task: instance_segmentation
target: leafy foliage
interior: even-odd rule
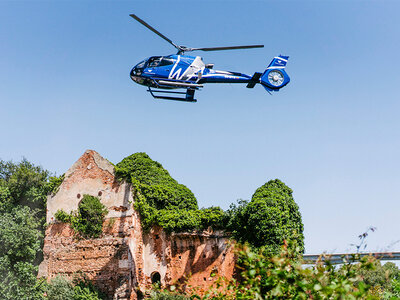
[[[304,268],[302,262],[297,253],[286,247],[277,255],[271,257],[269,250],[263,247],[256,251],[249,247],[245,246],[238,249],[238,267],[241,271],[239,280],[231,279],[233,280],[217,281],[216,286],[202,299],[379,299],[369,293],[370,287],[361,281],[359,273],[363,270],[368,270],[373,269],[374,263],[374,258],[370,257],[366,257],[358,264],[347,263],[339,270],[328,262],[327,264],[319,263],[309,268]]]
[[[205,208],[193,210],[186,210],[180,209],[172,210],[164,209],[156,211],[155,216],[156,224],[164,228],[168,232],[179,232],[195,230],[204,230],[210,227],[217,229],[222,229],[225,218],[225,214],[223,210],[219,207],[213,207],[209,208]]]
[[[135,208],[139,211],[144,229],[148,229],[153,225],[158,225],[164,228],[168,232],[174,232],[202,229],[212,226],[215,228],[221,228],[224,217],[224,212],[219,207],[215,207],[199,210],[197,204],[197,200],[191,191],[185,186],[179,183],[171,177],[167,170],[164,169],[161,164],[152,160],[146,153],[136,153],[124,159],[116,165],[116,172],[118,176],[132,183],[136,194]]]
[[[72,282],[68,279],[61,276],[57,276],[51,280],[46,289],[47,299],[52,300],[96,300],[105,299],[105,296],[97,290],[97,289],[86,277],[77,275]]]
[[[37,220],[29,207],[23,207],[19,208],[15,208],[10,212],[2,213],[0,220],[0,252],[2,255],[6,255],[11,264],[23,261],[27,261],[32,262],[35,258],[37,253],[40,249],[41,244],[40,239],[43,237],[41,232],[37,229],[39,224],[38,220]]]
[[[35,210],[38,218],[40,218],[44,225],[46,209],[46,201],[50,186],[48,181],[49,177],[49,172],[38,166],[36,166],[24,159],[19,163],[17,163],[0,161],[0,198],[1,202],[0,207],[1,211],[11,211],[12,208],[18,206],[27,206],[30,208]]]
[[[0,281],[0,299],[7,299],[11,300],[18,299],[24,300],[27,299],[31,300],[42,299],[43,291],[43,282],[37,280],[35,275],[37,271],[37,267],[31,262],[21,261],[12,264],[7,255],[2,255],[0,258],[0,272],[1,276]]]
[[[185,209],[189,210],[193,209],[197,209],[197,200],[191,191],[185,186],[179,183],[171,177],[167,170],[164,169],[161,164],[152,160],[146,153],[135,153],[125,158],[119,163],[116,166],[116,175],[133,183],[137,183],[138,192],[146,198],[146,201],[150,207],[157,209]]]
[[[42,282],[36,280],[37,266],[40,260],[41,248],[41,244],[43,240],[47,195],[49,191],[49,172],[23,159],[21,162],[17,163],[0,161],[0,276],[0,299],[41,299],[43,292],[43,286]]]
[[[256,190],[250,202],[241,201],[238,206],[231,206],[231,210],[228,213],[230,219],[227,226],[232,232],[234,236],[238,241],[247,242],[256,247],[263,247],[271,253],[278,253],[285,240],[299,248],[302,253],[304,251],[303,234],[303,226],[300,213],[298,207],[293,198],[291,189],[278,179],[268,181],[268,182]],[[291,241],[296,241],[296,243],[291,243]]]
[[[70,223],[72,228],[77,232],[84,238],[96,238],[100,236],[102,232],[104,218],[108,211],[104,205],[100,201],[97,197],[85,194],[82,199],[78,207],[78,211],[68,214],[62,210],[58,210],[55,215],[56,219],[61,222]]]
[[[105,299],[106,295],[99,291],[93,283],[88,279],[86,275],[82,274],[76,274],[74,277],[73,281],[74,287],[74,300],[96,300]]]
[[[67,278],[61,276],[57,276],[51,280],[47,288],[46,294],[48,299],[57,300],[67,300],[74,299],[74,288],[72,284]]]
[[[197,201],[193,194],[190,190],[173,179],[160,163],[153,161],[146,153],[136,153],[124,159],[116,165],[116,172],[118,176],[132,183],[135,193],[135,208],[139,211],[144,229],[148,229],[155,224],[162,227],[168,232],[174,232],[206,229],[211,226],[215,229],[225,229],[231,231],[236,239],[242,242],[248,242],[257,247],[268,245],[271,253],[277,253],[285,240],[296,240],[303,252],[303,226],[298,208],[292,197],[292,190],[279,180],[271,180],[257,190],[254,194],[251,202],[241,201],[238,206],[232,206],[226,214],[220,207],[214,207],[198,210]]]
[[[373,268],[366,270],[360,270],[359,274],[360,276],[360,280],[372,287],[373,294],[378,296],[381,298],[389,299],[397,294],[400,296],[400,283],[400,271],[398,267],[392,262],[388,262],[383,265],[377,260],[373,262]]]
[[[57,220],[63,223],[71,223],[71,220],[73,216],[74,215],[66,213],[64,210],[57,210],[57,213],[56,211],[55,216],[56,220]]]
[[[394,279],[392,279],[390,287],[391,288],[387,290],[382,292],[381,294],[383,299],[400,299],[400,279],[398,278]]]
[[[56,177],[58,176],[53,176],[49,177],[48,188],[48,193],[53,194],[53,195],[56,194],[60,186],[64,180],[65,176],[65,174],[61,174],[63,175]]]
[[[191,298],[186,297],[183,295],[176,293],[175,293],[168,291],[152,291],[150,295],[150,300],[186,300]]]

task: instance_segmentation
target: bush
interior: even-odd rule
[[[247,242],[256,247],[264,247],[273,254],[279,252],[284,241],[288,241],[290,245],[296,244],[302,253],[304,250],[304,245],[303,226],[300,213],[297,205],[294,201],[292,194],[292,190],[279,180],[277,179],[268,182],[256,190],[250,202],[242,201],[238,207],[233,206],[228,213],[230,219],[228,222],[228,229],[230,229],[237,240],[241,242]],[[291,242],[296,240],[296,243]]]
[[[367,284],[371,286],[377,296],[378,295],[382,298],[384,294],[389,295],[398,293],[400,290],[398,289],[399,285],[397,281],[400,280],[400,271],[398,267],[392,262],[388,262],[383,265],[377,259],[374,263],[374,268],[365,270],[360,270],[359,274],[360,276],[360,280]]]
[[[71,221],[72,215],[69,214],[62,210],[57,210],[57,213],[56,211],[55,216],[56,220],[57,220],[63,223],[71,223]]]
[[[240,272],[239,280],[232,279],[232,280],[219,281],[208,293],[203,299],[283,299],[379,299],[369,293],[370,287],[366,284],[360,281],[360,271],[372,269],[374,264],[374,257],[364,257],[361,262],[357,264],[347,263],[341,268],[336,268],[328,262],[327,264],[319,263],[309,268],[305,268],[301,260],[298,255],[298,251],[294,252],[287,247],[283,248],[279,255],[271,257],[269,250],[262,247],[256,251],[249,247],[245,246],[241,246],[237,249],[238,263],[237,267]]]
[[[158,210],[156,217],[156,224],[164,228],[166,232],[170,233],[171,232],[179,232],[190,231],[200,227],[199,210]]]
[[[193,209],[197,209],[197,200],[191,191],[185,186],[179,183],[171,177],[167,170],[164,169],[161,164],[153,160],[145,153],[135,153],[128,157],[124,158],[121,162],[116,165],[116,173],[119,177],[127,180],[128,182],[137,183],[135,192],[138,192],[146,198],[146,202],[152,207],[156,209],[176,209],[176,208],[189,210]]]
[[[49,172],[23,159],[20,163],[7,162],[0,160],[0,275],[0,299],[41,299],[43,295],[43,281],[36,281],[37,267],[41,260],[41,245],[43,241],[43,237],[46,209],[46,202],[48,191]]]
[[[67,278],[58,275],[49,282],[46,293],[49,300],[96,300],[105,299],[105,296],[97,290],[97,288],[88,280],[86,276],[80,275],[76,275],[72,282]]]
[[[73,281],[74,287],[74,300],[95,300],[106,299],[106,296],[95,287],[93,283],[89,280],[85,274],[76,274]]]
[[[58,210],[55,215],[56,219],[57,220],[64,223],[70,223],[72,228],[84,238],[97,238],[102,234],[102,230],[104,218],[108,211],[104,205],[100,201],[97,197],[91,196],[85,194],[79,204],[77,212],[72,212],[70,215],[62,210]]]
[[[191,298],[188,298],[183,295],[178,294],[167,291],[152,291],[150,295],[150,300],[186,300]]]
[[[203,208],[199,211],[200,223],[200,228],[203,229],[208,229],[206,228],[211,227],[214,229],[225,229],[226,225],[226,213],[219,207],[212,207],[208,208]]]
[[[48,193],[53,195],[57,193],[59,188],[63,181],[65,177],[65,174],[62,175],[58,177],[57,176],[53,176],[49,177],[49,180],[47,186]]]
[[[152,225],[158,225],[164,228],[168,232],[176,232],[200,229],[205,225],[217,223],[210,218],[217,218],[218,213],[213,210],[202,213],[198,208],[196,199],[192,192],[185,186],[179,183],[171,177],[167,170],[164,169],[161,164],[152,160],[146,153],[136,153],[124,159],[116,165],[116,173],[118,177],[124,179],[133,184],[136,198],[135,201],[135,207],[140,214],[143,228],[146,230],[150,229]]]
[[[47,288],[47,298],[53,300],[69,300],[74,299],[74,288],[71,282],[66,278],[58,275],[59,276],[57,276],[51,280]]]
[[[78,207],[78,211],[77,218],[73,218],[72,227],[76,230],[83,236],[89,238],[95,238],[101,236],[104,218],[108,211],[104,205],[100,202],[99,198],[93,196],[87,195],[83,195],[83,198]]]

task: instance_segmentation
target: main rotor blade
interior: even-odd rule
[[[221,47],[217,47],[199,48],[190,48],[190,51],[200,50],[201,51],[214,51],[225,50],[242,49],[258,48],[262,48],[265,46],[263,45],[247,45],[243,46],[235,46]]]
[[[141,19],[137,16],[133,14],[130,14],[130,16],[149,29],[165,40],[171,44],[176,48],[179,50],[181,48],[175,44],[168,38],[162,34],[150,25]]]

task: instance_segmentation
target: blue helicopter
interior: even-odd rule
[[[130,13],[130,16],[152,31],[175,47],[178,51],[176,55],[160,56],[152,56],[142,61],[132,68],[130,75],[131,79],[137,83],[148,87],[148,91],[156,99],[174,100],[188,102],[197,102],[194,98],[195,91],[201,89],[205,83],[247,83],[247,88],[253,88],[258,83],[262,85],[267,92],[278,91],[289,83],[290,79],[285,70],[286,65],[289,57],[280,55],[274,58],[263,73],[255,72],[253,76],[237,72],[213,70],[214,64],[205,64],[200,56],[194,56],[184,55],[185,52],[196,51],[215,51],[237,49],[261,48],[265,45],[253,45],[203,48],[192,48],[177,45],[150,25],[135,15]],[[187,91],[174,91],[177,89],[184,89]]]

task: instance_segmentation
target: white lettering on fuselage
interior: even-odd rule
[[[178,58],[176,62],[171,70],[171,71],[168,77],[170,79],[174,79],[172,78],[176,77],[176,79],[180,79],[180,74],[182,70],[182,68],[180,68],[174,73],[175,70],[177,66],[180,61],[181,56],[179,55],[178,54]]]
[[[179,80],[183,77],[180,74],[182,70],[182,68],[179,68],[176,72],[172,74],[172,70],[169,76],[169,79],[174,79],[174,78],[178,80]]]

